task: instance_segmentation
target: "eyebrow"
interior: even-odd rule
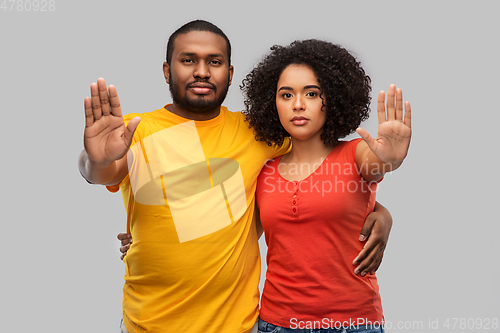
[[[321,88],[319,86],[315,85],[308,85],[304,86],[304,89],[316,89],[321,90]],[[278,92],[282,90],[293,90],[293,88],[287,86],[283,86],[279,88]]]
[[[199,54],[192,52],[182,52],[181,51],[180,56],[196,56]],[[217,53],[213,54],[208,54],[208,57],[212,58],[219,57],[225,58],[223,54],[221,53]]]

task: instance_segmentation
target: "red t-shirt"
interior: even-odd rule
[[[300,181],[289,181],[282,177],[278,170],[280,158],[268,162],[258,178],[257,193],[257,202],[268,248],[267,257],[268,268],[261,303],[261,319],[278,326],[298,328],[298,324],[321,320],[322,326],[317,328],[343,326],[347,323],[356,324],[364,324],[359,320],[382,323],[383,319],[380,295],[376,277],[369,275],[362,277],[355,275],[352,262],[364,245],[358,240],[359,234],[366,217],[374,208],[377,183],[368,184],[359,173],[355,160],[355,151],[360,138],[352,141],[339,143],[316,170],[308,177]]]

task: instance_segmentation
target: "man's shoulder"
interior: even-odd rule
[[[241,111],[230,111],[227,107],[223,106],[221,106],[221,111],[225,112],[226,113],[226,117],[229,117],[233,119],[242,119],[244,120],[246,118],[244,113]]]
[[[225,112],[225,121],[228,122],[237,123],[241,126],[247,128],[249,127],[248,123],[246,120],[246,115],[241,111],[231,111],[226,107],[222,106],[221,108],[221,112]]]

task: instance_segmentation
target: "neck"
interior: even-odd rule
[[[208,112],[204,113],[191,112],[191,111],[185,109],[180,107],[179,105],[174,102],[174,103],[167,107],[167,110],[183,118],[198,121],[204,121],[213,119],[217,117],[220,113],[220,106]]]
[[[287,162],[314,163],[318,162],[320,160],[322,161],[333,149],[337,145],[326,146],[323,141],[319,137],[315,137],[308,140],[299,140],[292,137],[292,149],[290,153],[286,155]]]

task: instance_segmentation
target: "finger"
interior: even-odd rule
[[[383,256],[384,252],[382,250],[382,253],[380,255],[379,259],[378,259],[376,264],[374,266],[370,271],[370,274],[373,275],[374,275],[380,266],[382,262],[383,258]]]
[[[375,143],[375,139],[364,129],[360,127],[359,126],[356,130],[357,132],[361,137],[367,144],[369,148],[373,151],[376,151]]]
[[[374,246],[376,246],[376,242],[372,241],[370,241],[370,237],[369,239],[365,244],[363,248],[359,253],[357,257],[353,260],[353,265],[355,265],[364,261],[370,254],[373,249]],[[355,271],[358,270],[359,266],[358,266]]]
[[[354,273],[356,275],[360,274],[362,276],[366,275],[367,270],[368,272],[369,265],[370,265],[372,261],[373,253],[371,252],[369,252],[364,259],[360,261],[357,267],[355,268]]]
[[[125,245],[120,247],[120,252],[126,254],[130,247],[130,244]]]
[[[129,239],[125,239],[121,240],[121,245],[123,246],[128,245],[133,243],[132,238],[127,238]]]
[[[377,111],[378,120],[379,124],[384,122],[388,119],[386,119],[385,100],[385,93],[384,91],[380,91],[378,96]]]
[[[394,84],[391,84],[389,87],[388,91],[387,102],[387,120],[395,120],[395,110],[394,106],[395,90],[396,88]]]
[[[94,115],[92,111],[91,101],[90,97],[86,97],[84,100],[85,120],[85,127],[89,127],[93,125],[94,121]]]
[[[120,233],[117,235],[117,239],[120,240],[129,239],[131,238],[131,234],[127,233]]]
[[[141,118],[139,117],[133,117],[129,122],[124,133],[123,138],[124,142],[129,148],[132,142],[133,136],[137,127],[141,120]]]
[[[363,242],[363,241],[367,239],[371,232],[374,224],[376,220],[377,219],[373,217],[372,214],[369,214],[365,220],[364,224],[360,232],[359,241]]]
[[[367,258],[366,260],[367,264],[366,265],[361,271],[360,276],[364,276],[368,274],[374,274],[380,265],[382,253],[384,253],[378,250],[374,253],[374,254],[372,258],[371,257],[369,262]]]
[[[406,125],[411,128],[411,109],[410,102],[406,101],[405,104],[405,112],[404,121],[405,125]]]
[[[365,259],[360,262],[356,269],[358,275],[359,273],[362,277],[369,273],[372,272],[379,263],[381,254],[382,253],[379,246],[377,246],[369,252]]]
[[[110,102],[111,112],[114,116],[118,116],[120,117],[122,116],[122,112],[121,107],[116,88],[112,85],[110,85],[109,88],[109,98]]]
[[[96,121],[100,119],[102,115],[102,113],[99,95],[97,83],[92,83],[90,87],[91,93],[91,97],[92,111],[94,115],[94,120]]]
[[[403,121],[403,103],[402,90],[400,89],[396,89],[396,114],[395,116],[397,121]]]
[[[123,260],[126,254],[122,254],[120,258],[123,262]]]
[[[110,109],[109,98],[105,80],[103,78],[99,78],[97,81],[98,89],[102,113],[105,117],[106,116],[110,114]]]

